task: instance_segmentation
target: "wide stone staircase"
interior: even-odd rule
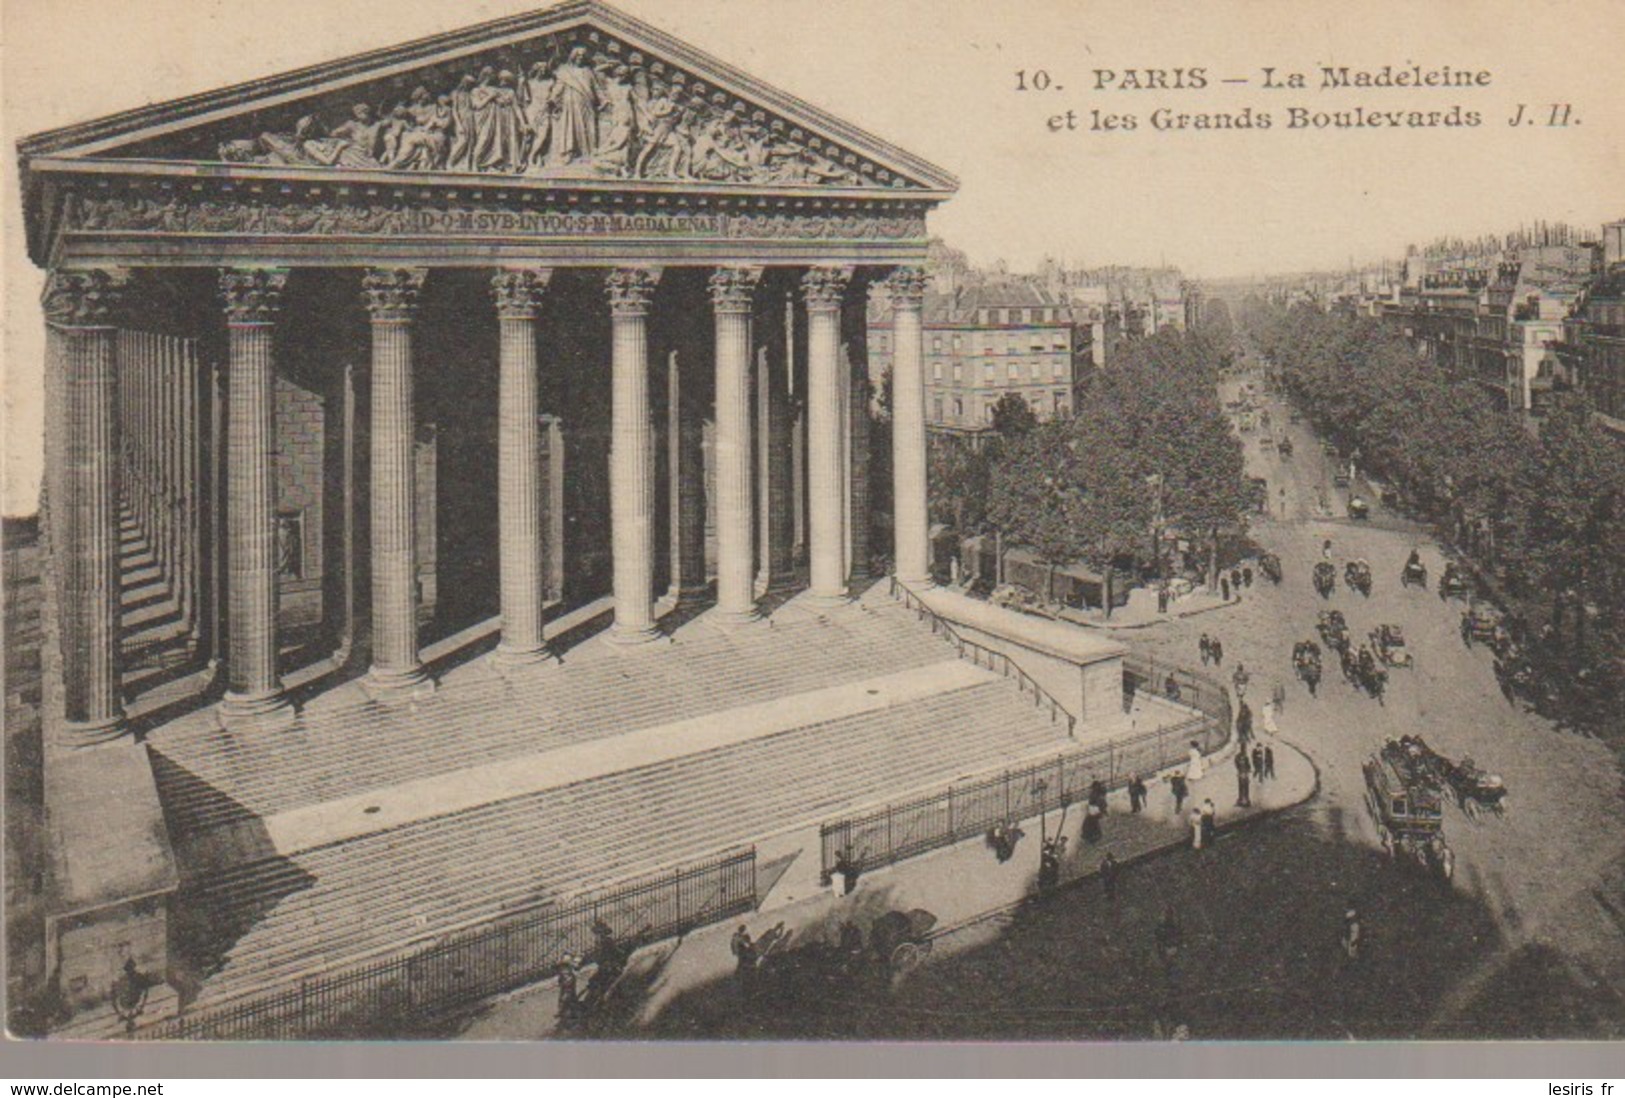
[[[164,570],[149,537],[132,511],[127,507],[121,507],[119,523],[120,615],[121,661],[126,692],[136,692],[160,677],[190,660],[189,631],[175,586]]]
[[[540,902],[555,900],[831,817],[844,809],[1067,745],[1065,728],[1009,680],[987,672],[944,692],[829,721],[812,712],[772,734],[643,766],[634,757],[613,773],[293,854],[262,853],[220,870],[218,854],[188,864],[186,835],[179,838],[184,883],[171,910],[183,998],[199,1009],[348,965]],[[878,591],[836,614],[818,615],[792,605],[746,637],[691,623],[665,649],[628,656],[595,646],[520,684],[471,670],[409,715],[353,706],[348,721],[303,714],[305,739],[284,739],[275,776],[258,772],[258,759],[215,735],[214,755],[198,739],[154,737],[168,758],[158,769],[172,828],[209,829],[234,813],[239,820],[443,768],[464,767],[711,713],[722,727],[745,706],[847,684],[857,691],[876,676],[955,660],[953,650]]]

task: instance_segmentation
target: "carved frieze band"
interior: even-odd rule
[[[731,266],[716,269],[709,279],[709,289],[715,310],[719,312],[749,313],[752,309],[755,291],[762,274],[762,267]]]
[[[820,266],[809,269],[803,277],[802,286],[806,307],[810,310],[823,310],[838,309],[847,286],[851,280],[853,272],[851,267]]]
[[[918,309],[922,307],[927,283],[927,279],[923,268],[906,266],[897,268],[885,280],[886,291],[894,309]]]
[[[122,318],[130,280],[128,271],[121,267],[71,270],[54,270],[48,276],[42,296],[42,306],[48,323],[64,327],[104,327],[117,325]]]
[[[661,269],[650,267],[630,267],[611,270],[606,276],[605,283],[613,316],[633,316],[646,314],[661,275]]]
[[[498,317],[509,319],[534,319],[552,275],[551,268],[504,268],[497,271],[491,281]]]
[[[236,326],[273,323],[281,305],[281,297],[286,285],[289,272],[283,268],[230,268],[220,271],[219,286],[228,323]]]
[[[63,221],[68,232],[229,233],[256,236],[469,236],[652,237],[786,240],[871,241],[925,240],[926,228],[924,213],[891,211],[822,213],[695,211],[650,212],[555,210],[534,208],[411,206],[403,204],[270,201],[234,198],[183,201],[180,197],[128,194],[71,198]]]
[[[363,277],[363,290],[366,306],[374,323],[402,323],[410,320],[416,312],[419,296],[427,274],[426,268],[369,268]]]

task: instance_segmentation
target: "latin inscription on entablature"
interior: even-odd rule
[[[78,197],[70,201],[63,226],[68,232],[223,233],[247,236],[348,236],[355,235],[459,237],[528,236],[604,238],[627,237],[874,241],[924,240],[927,228],[923,214],[877,211],[824,213],[696,211],[641,212],[616,210],[592,211],[486,207],[421,207],[402,204],[288,203],[233,199],[191,201],[137,195]]]

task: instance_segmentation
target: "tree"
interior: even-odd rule
[[[1045,598],[1053,599],[1055,569],[1078,558],[1087,549],[1078,458],[1066,422],[1053,422],[1042,425],[1006,445],[1001,461],[992,469],[988,518],[1009,537],[1030,547],[1047,568]]]
[[[1017,393],[1007,391],[993,407],[991,421],[994,432],[1007,441],[1018,439],[1031,431],[1039,423],[1027,400]]]
[[[951,525],[962,537],[978,532],[985,521],[990,473],[988,458],[967,440],[956,436],[933,433],[928,436],[929,508],[931,520]]]

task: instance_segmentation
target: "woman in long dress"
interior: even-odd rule
[[[1205,764],[1197,742],[1192,742],[1189,751],[1189,761],[1187,771],[1188,778],[1192,781],[1198,781],[1202,779],[1205,773]]]

